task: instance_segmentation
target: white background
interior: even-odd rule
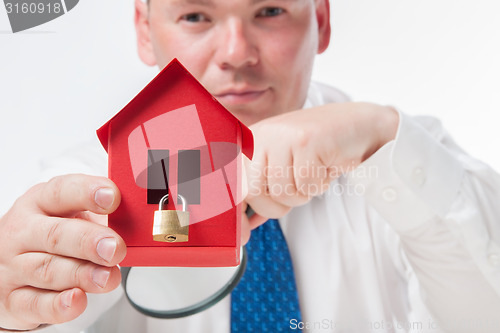
[[[500,131],[498,126],[500,107],[500,19],[500,1],[493,0],[331,0],[333,34],[330,49],[318,58],[313,78],[340,88],[356,100],[395,105],[408,114],[427,114],[439,117],[458,142],[470,153],[500,170]],[[0,3],[0,213],[36,178],[40,159],[56,155],[82,140],[96,140],[95,130],[117,112],[156,75],[157,69],[144,66],[137,57],[133,24],[133,0],[82,0],[74,9],[56,20],[22,33],[12,34],[5,9]]]

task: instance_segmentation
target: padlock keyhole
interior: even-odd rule
[[[175,242],[176,240],[176,236],[172,235],[166,235],[165,238],[166,241],[169,242]]]

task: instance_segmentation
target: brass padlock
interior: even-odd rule
[[[188,242],[189,224],[189,213],[187,210],[187,204],[185,198],[178,193],[178,198],[180,198],[182,203],[182,211],[172,210],[163,210],[164,203],[168,198],[168,193],[160,199],[159,210],[154,212],[153,239],[154,241],[165,242]]]

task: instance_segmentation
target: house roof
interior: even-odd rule
[[[119,112],[114,116],[100,128],[97,131],[97,135],[105,150],[108,151],[109,135],[109,126],[117,117],[130,117],[138,112],[137,109],[142,109],[141,107],[145,102],[152,91],[158,91],[157,87],[162,85],[164,81],[168,79],[169,72],[173,70],[177,66],[176,70],[181,69],[186,75],[192,79],[193,83],[198,85],[211,96],[209,92],[201,84],[175,57],[154,79]],[[217,103],[219,107],[227,112],[227,117],[235,122],[236,126],[240,126],[242,136],[241,140],[242,144],[241,150],[247,157],[251,159],[253,154],[253,136],[251,131],[232,114],[226,109],[213,97],[212,98],[214,103]]]

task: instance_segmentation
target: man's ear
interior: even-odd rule
[[[330,18],[330,11],[329,0],[316,0],[316,15],[318,26],[318,37],[319,35],[318,44],[318,54],[323,53],[327,49],[330,42],[331,33]]]
[[[141,60],[146,64],[150,66],[156,65],[156,58],[153,50],[153,46],[150,37],[149,13],[148,2],[141,0],[135,0],[135,24],[137,40],[138,53]]]

